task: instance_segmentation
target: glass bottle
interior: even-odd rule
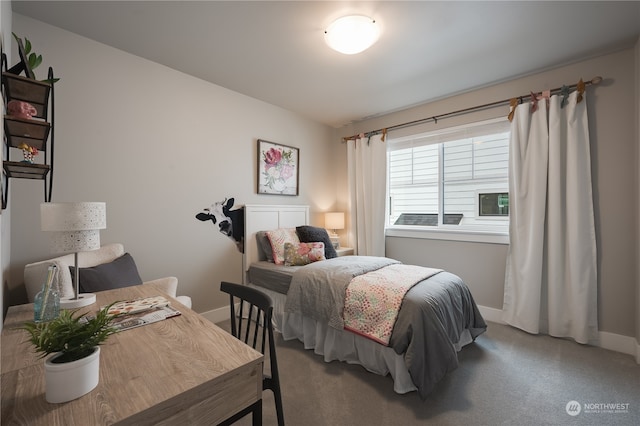
[[[55,267],[53,267],[53,271],[50,267],[49,275],[40,292],[36,294],[34,301],[34,322],[45,322],[53,320],[59,316],[60,306],[60,300],[59,293],[53,279],[55,275]]]

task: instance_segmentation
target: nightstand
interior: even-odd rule
[[[338,257],[343,256],[353,255],[354,253],[354,249],[349,247],[341,247],[337,249],[336,250]]]

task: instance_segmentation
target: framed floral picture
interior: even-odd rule
[[[294,147],[279,144],[258,139],[258,194],[286,195],[297,196],[299,191],[299,149]]]

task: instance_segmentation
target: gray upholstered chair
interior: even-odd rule
[[[55,258],[29,264],[25,266],[24,273],[24,281],[29,302],[33,302],[36,294],[40,291],[47,276],[49,265],[54,264],[58,267],[57,282],[61,297],[74,297],[74,288],[72,276],[69,267],[74,267],[74,254],[69,254]],[[96,250],[78,253],[78,268],[92,268],[101,265],[107,264],[122,257],[125,253],[123,245],[119,243],[115,243],[105,245]],[[161,286],[166,294],[177,299],[181,303],[190,308],[192,304],[190,296],[176,296],[178,281],[176,277],[168,277],[145,282],[143,284],[155,283]]]

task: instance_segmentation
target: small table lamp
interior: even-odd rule
[[[92,250],[100,248],[100,229],[106,229],[106,204],[102,202],[72,202],[68,203],[41,203],[41,229],[50,233],[50,249],[52,253],[61,253],[74,252],[74,298],[61,298],[60,307],[64,309],[74,309],[95,303],[96,298],[94,294],[89,293],[79,294],[78,252]]]
[[[330,238],[335,248],[339,248],[339,238],[335,230],[340,230],[345,228],[345,217],[344,212],[326,212],[325,215],[325,228],[331,230]]]

